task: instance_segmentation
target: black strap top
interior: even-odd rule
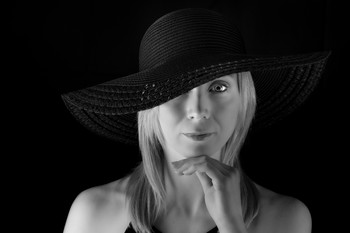
[[[132,227],[130,222],[129,226],[125,232],[126,233],[136,233]],[[218,229],[216,225],[214,228],[207,232],[208,233],[217,233],[218,231]],[[159,230],[154,226],[153,225],[152,230],[156,233],[163,233]]]

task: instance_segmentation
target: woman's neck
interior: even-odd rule
[[[174,209],[181,211],[185,215],[192,216],[196,215],[200,211],[202,211],[205,206],[204,195],[200,182],[195,174],[190,176],[186,175],[179,175],[175,173],[171,167],[169,167],[168,171],[165,171],[165,183],[167,195],[167,208],[170,209],[176,208]]]
[[[173,151],[165,150],[165,160],[164,173],[166,192],[166,202],[168,211],[174,210],[178,211],[185,216],[192,217],[200,215],[207,212],[204,196],[204,193],[200,182],[196,174],[188,175],[180,175],[176,173],[172,166],[171,162],[187,158],[180,155]],[[211,157],[219,159],[219,153],[212,156]]]

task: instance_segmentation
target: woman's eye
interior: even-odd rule
[[[216,84],[212,86],[211,90],[213,90],[215,92],[225,92],[227,90],[227,86],[223,84]]]

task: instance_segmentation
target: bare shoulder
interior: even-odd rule
[[[130,222],[128,217],[127,208],[127,202],[125,192],[127,179],[123,178],[104,185],[93,187],[83,191],[77,196],[72,205],[69,212],[64,231],[64,233],[107,233],[112,232],[119,233],[124,233]]]
[[[311,233],[312,223],[311,215],[309,210],[305,204],[301,201],[296,198],[289,196],[279,194],[261,186],[256,184],[259,191],[261,208],[258,217],[256,230],[253,232],[260,233],[268,232],[275,233]]]

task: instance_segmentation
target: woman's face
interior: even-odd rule
[[[239,94],[237,82],[237,74],[224,76],[197,87],[188,92],[159,106],[159,120],[165,140],[167,149],[174,150],[185,157],[190,157],[202,155],[206,155],[211,156],[220,150],[225,144],[233,132],[236,125],[238,114],[241,108],[241,98]],[[192,138],[185,135],[190,133],[201,134],[211,133],[210,136],[203,138]]]

